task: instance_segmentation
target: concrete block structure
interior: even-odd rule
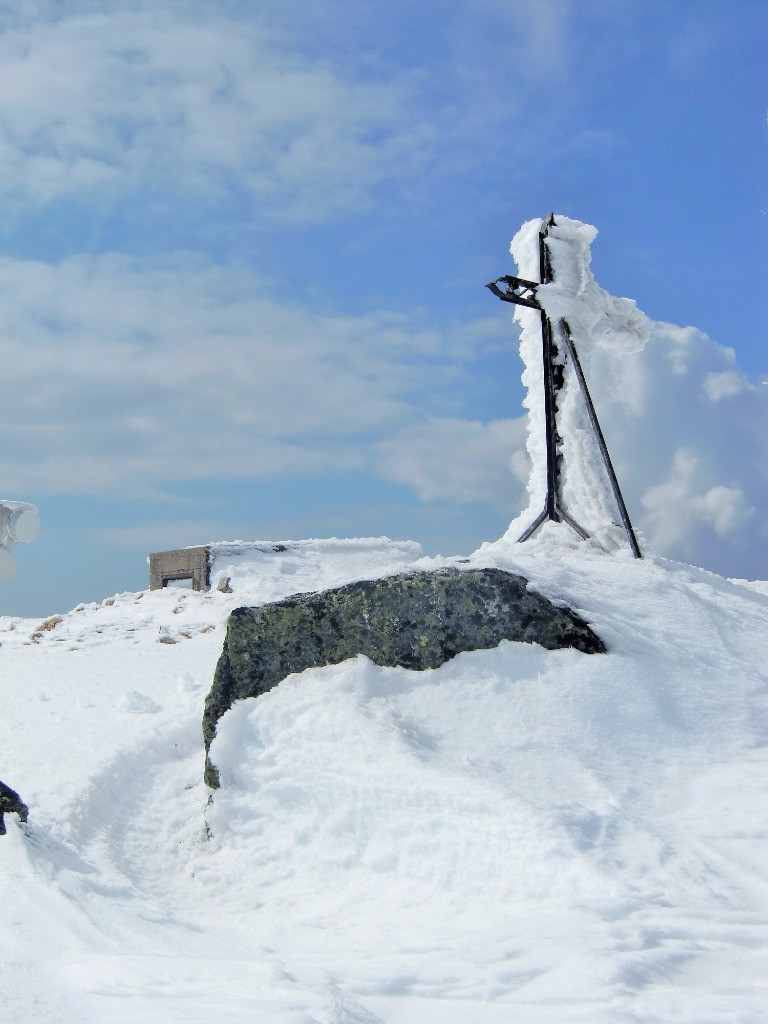
[[[150,591],[168,587],[184,587],[197,591],[207,591],[210,587],[210,546],[199,546],[152,553],[148,557],[150,572]]]

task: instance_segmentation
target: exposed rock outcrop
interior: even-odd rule
[[[17,793],[7,785],[0,781],[0,835],[6,835],[6,830],[4,819],[4,813],[17,813],[22,822],[28,821],[28,808],[23,802]]]
[[[357,582],[322,592],[299,595],[259,607],[234,609],[229,618],[224,646],[205,705],[203,731],[207,755],[219,718],[238,700],[266,693],[292,672],[338,663],[362,653],[378,665],[422,670],[439,666],[461,652],[496,647],[501,640],[535,642],[549,649],[572,647],[586,653],[605,652],[604,644],[576,614],[529,590],[525,578],[495,568],[460,570],[450,568]],[[213,788],[218,788],[218,771],[206,757],[205,781]]]

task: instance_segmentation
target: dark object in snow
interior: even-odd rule
[[[235,609],[229,616],[223,650],[205,706],[203,728],[206,752],[205,782],[214,789],[219,785],[218,771],[207,756],[219,719],[236,701],[266,693],[293,672],[339,663],[362,653],[377,665],[422,670],[438,667],[461,652],[492,648],[504,640],[535,642],[548,649],[572,647],[585,653],[603,653],[606,647],[585,622],[572,612],[529,590],[527,579],[495,568],[462,570],[448,568],[363,581],[316,593],[302,594],[259,607]]]
[[[561,493],[561,438],[558,431],[557,412],[558,395],[563,386],[565,366],[560,359],[551,321],[535,296],[539,284],[511,276],[505,276],[485,285],[499,298],[505,301],[535,309],[540,312],[542,333],[547,471],[547,489],[544,509],[519,538],[519,543],[528,540],[546,521],[565,522],[583,539],[588,539],[589,535],[564,508]],[[560,318],[559,327],[568,356],[576,374],[596,441],[602,457],[628,541],[635,558],[642,558],[638,544],[594,407],[567,321]],[[551,212],[542,222],[539,233],[539,250],[540,284],[552,283],[553,275],[546,239],[550,227],[556,223]],[[499,281],[506,285],[503,292],[499,287]]]
[[[6,835],[6,829],[3,817],[5,813],[17,813],[22,822],[27,822],[28,818],[28,808],[22,801],[18,794],[11,788],[0,781],[0,835]]]

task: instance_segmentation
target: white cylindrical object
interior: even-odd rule
[[[6,547],[0,546],[0,581],[6,581],[11,579],[15,574],[17,569],[17,565],[11,553]]]
[[[39,514],[37,509],[31,505],[26,507],[22,506],[11,511],[8,525],[8,529],[12,540],[21,543],[30,543],[37,537],[39,530]]]

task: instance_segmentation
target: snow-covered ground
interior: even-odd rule
[[[74,610],[57,621],[0,619],[4,731],[0,774],[31,806],[28,827],[7,814],[8,834],[0,839],[0,1005],[8,1024],[143,1024],[216,1021],[279,1024],[612,1024],[763,1022],[768,1014],[768,585],[735,583],[679,563],[602,553],[559,527],[547,527],[533,543],[487,545],[461,565],[496,565],[524,573],[538,590],[579,610],[608,645],[609,654],[590,656],[514,643],[461,656],[432,672],[379,668],[362,658],[290,678],[262,698],[242,702],[222,719],[212,753],[226,783],[207,807],[200,720],[230,608],[416,565],[433,568],[447,560],[419,559],[415,546],[311,541],[228,571],[225,550],[218,566],[234,593],[169,590],[125,595]]]

